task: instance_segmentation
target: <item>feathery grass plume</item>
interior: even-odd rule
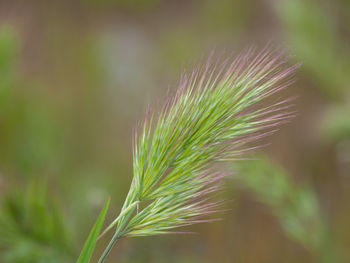
[[[250,145],[263,137],[273,133],[275,126],[288,120],[294,115],[287,110],[289,100],[280,100],[267,106],[259,106],[261,101],[289,85],[291,81],[291,74],[297,66],[288,67],[283,52],[272,51],[268,47],[256,53],[253,49],[243,52],[234,59],[229,58],[222,63],[220,59],[214,60],[211,56],[204,66],[199,67],[190,74],[184,73],[181,78],[179,88],[174,97],[167,101],[159,114],[148,112],[140,132],[134,135],[134,160],[133,167],[134,175],[130,189],[118,218],[107,228],[105,232],[116,226],[116,232],[99,262],[103,262],[116,241],[122,237],[146,236],[169,233],[175,228],[201,222],[211,221],[206,216],[216,212],[222,206],[222,201],[212,201],[212,194],[221,189],[224,173],[214,172],[213,166],[216,162],[238,159],[244,152],[257,148]]]

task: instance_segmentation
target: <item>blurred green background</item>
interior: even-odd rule
[[[297,73],[296,82],[280,96],[298,96],[295,107],[299,116],[266,141],[271,144],[256,155],[258,161],[245,161],[232,164],[236,172],[228,181],[223,197],[234,200],[226,206],[231,210],[220,216],[221,222],[192,226],[188,229],[199,233],[195,235],[173,235],[122,240],[113,251],[107,262],[135,263],[140,262],[182,262],[186,263],[209,262],[350,262],[350,208],[350,2],[346,0],[321,1],[315,0],[185,0],[175,1],[153,0],[128,0],[28,1],[1,1],[0,9],[0,262],[9,263],[45,262],[50,263],[74,262],[91,227],[108,196],[113,198],[107,220],[111,222],[121,207],[132,179],[132,162],[131,141],[134,127],[143,117],[148,103],[158,110],[169,89],[174,91],[182,69],[189,68],[206,56],[213,49],[237,52],[252,45],[262,47],[269,42],[276,46],[288,48],[291,62],[301,62],[302,66]],[[98,243],[97,254],[107,245],[108,237]]]

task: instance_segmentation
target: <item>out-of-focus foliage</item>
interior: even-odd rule
[[[62,212],[57,203],[48,196],[46,190],[43,186],[35,185],[29,185],[25,191],[21,191],[13,189],[1,198],[0,215],[0,234],[1,262],[8,263],[64,263],[71,260],[73,251],[74,243],[67,229],[67,222],[64,221]]]
[[[6,181],[6,192],[0,191],[0,240],[1,262],[10,263],[50,262],[54,263],[65,262],[71,258],[74,246],[74,242],[68,235],[60,208],[47,193],[46,187],[32,184],[23,191],[14,186],[10,186],[9,181]],[[8,26],[0,27],[0,119],[1,123],[0,140],[1,148],[2,168],[6,159],[11,165],[16,164],[17,171],[28,172],[32,171],[31,167],[36,167],[47,161],[51,157],[45,145],[48,132],[45,125],[50,118],[47,118],[47,111],[34,102],[32,97],[27,97],[17,91],[18,86],[16,67],[18,63],[19,40],[15,28]],[[2,182],[2,174],[0,174],[0,185]],[[22,103],[17,104],[13,102],[18,100]]]
[[[39,171],[42,167],[50,163],[55,157],[55,149],[60,148],[57,139],[58,134],[55,119],[51,111],[47,111],[49,106],[43,99],[41,94],[24,90],[23,87],[30,89],[29,85],[22,83],[17,80],[19,73],[16,67],[19,63],[18,58],[19,46],[17,34],[13,27],[8,26],[0,28],[0,119],[1,123],[0,140],[0,155],[3,167],[15,166],[16,170],[11,172],[20,172],[22,175],[27,174],[34,174]]]
[[[286,234],[292,239],[301,244],[308,249],[318,257],[319,262],[337,262],[338,259],[335,253],[331,238],[326,220],[322,212],[316,193],[310,185],[304,184],[296,184],[287,172],[266,157],[261,155],[255,160],[243,162],[236,166],[237,170],[234,183],[250,191],[255,195],[257,200],[267,205],[271,210],[273,214],[277,218]]]
[[[152,10],[153,8],[157,6],[161,0],[146,0],[148,1],[142,0],[85,0],[87,4],[91,4],[97,6],[107,6],[118,7],[139,11],[139,12]]]
[[[326,11],[327,5],[321,5],[319,1],[311,0],[284,0],[280,1],[276,1],[277,11],[288,38],[288,44],[294,51],[299,61],[300,59],[305,68],[316,77],[318,86],[330,97],[340,99],[344,92],[349,86],[350,64],[349,60],[350,58],[347,48],[341,40],[336,25],[337,21],[335,16]]]
[[[329,137],[337,141],[342,140],[346,140],[350,139],[350,102],[348,101],[343,104],[339,104],[331,105],[327,110],[324,117],[323,130],[324,134]]]
[[[3,111],[4,105],[9,103],[8,100],[9,99],[10,87],[13,82],[13,69],[15,60],[17,53],[17,47],[18,41],[15,32],[12,27],[6,26],[2,26],[0,29],[0,113]]]
[[[333,102],[328,107],[324,116],[323,129],[330,138],[337,140],[350,138],[350,118],[348,118],[350,101],[350,46],[343,40],[338,28],[340,21],[335,12],[336,10],[329,8],[331,3],[323,3],[313,0],[285,0],[281,1],[276,1],[276,9],[283,26],[286,28],[285,32],[288,38],[288,45],[292,47],[298,60],[303,62],[305,70],[314,75],[317,85]],[[338,8],[349,10],[349,5],[343,2]]]

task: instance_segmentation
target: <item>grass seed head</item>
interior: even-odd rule
[[[292,80],[291,75],[298,65],[289,67],[282,52],[277,52],[266,48],[258,52],[250,50],[241,53],[235,59],[215,60],[211,56],[205,64],[188,73],[183,73],[175,96],[167,100],[159,114],[148,111],[144,122],[138,134],[134,136],[133,169],[134,175],[131,187],[123,207],[123,212],[137,202],[137,207],[144,201],[147,205],[143,208],[129,211],[119,219],[117,229],[122,235],[133,236],[143,236],[167,233],[174,228],[205,221],[206,216],[219,210],[222,202],[212,201],[212,193],[219,191],[225,174],[214,172],[214,163],[238,159],[247,152],[255,149],[254,143],[263,137],[272,134],[277,126],[293,117],[294,113],[288,110],[290,99],[282,99],[264,106],[262,101],[288,86]]]

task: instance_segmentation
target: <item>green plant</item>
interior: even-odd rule
[[[350,138],[350,120],[348,116],[350,106],[348,85],[350,77],[350,52],[349,45],[340,32],[337,19],[332,12],[332,8],[327,8],[326,3],[319,3],[319,1],[309,0],[284,0],[280,1],[275,1],[275,9],[283,27],[287,38],[292,47],[298,60],[302,60],[304,69],[313,76],[318,88],[322,91],[328,100],[322,113],[321,132],[332,141],[338,141],[345,140]],[[347,10],[345,2],[341,9]]]
[[[74,252],[72,249],[74,243],[63,217],[62,212],[56,202],[48,195],[44,185],[34,184],[30,184],[23,193],[12,189],[10,193],[2,196],[0,211],[0,248],[4,250],[1,256],[1,262],[12,263],[63,263],[72,259]]]
[[[318,262],[340,262],[335,248],[327,221],[321,209],[317,195],[313,188],[308,184],[294,182],[291,176],[281,167],[276,164],[265,156],[259,155],[256,159],[248,162],[244,162],[234,165],[235,174],[233,182],[235,186],[240,186],[244,189],[251,191],[258,201],[266,205],[271,209],[272,213],[278,220],[287,236],[303,246],[318,258]]]
[[[278,100],[266,106],[261,105],[263,100],[285,88],[291,82],[290,75],[297,66],[287,67],[283,52],[273,52],[267,48],[257,53],[251,49],[241,54],[235,59],[227,59],[222,63],[218,60],[209,59],[205,65],[196,69],[190,74],[184,73],[180,81],[179,88],[173,99],[167,101],[158,115],[148,111],[140,133],[134,136],[134,175],[129,192],[119,215],[106,229],[102,235],[112,229],[116,230],[108,246],[100,258],[99,263],[103,263],[116,241],[123,237],[146,236],[169,233],[175,228],[201,222],[212,221],[207,216],[220,210],[224,201],[212,201],[212,194],[220,190],[225,173],[214,172],[217,163],[237,159],[244,153],[257,148],[251,145],[263,137],[272,134],[275,126],[288,120],[293,116],[293,112],[288,111],[288,100]]]
[[[110,200],[108,200],[101,212],[94,226],[91,231],[82,251],[77,261],[77,263],[89,262],[90,259],[94,250],[99,234],[102,228],[109,205]]]

